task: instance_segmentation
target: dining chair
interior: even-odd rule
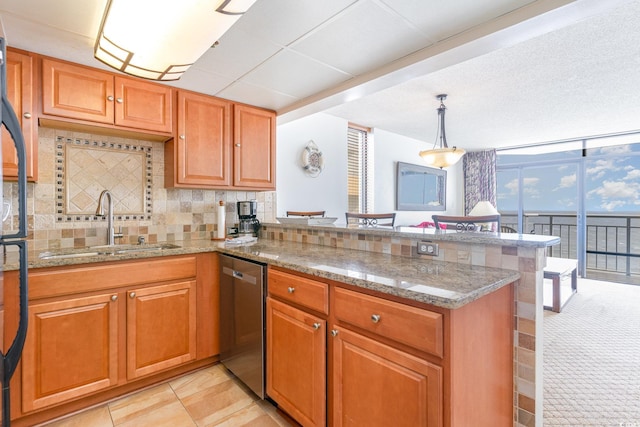
[[[517,230],[509,226],[503,225],[501,225],[500,228],[500,232],[503,233],[517,233]]]
[[[492,231],[490,230],[483,230],[483,225],[489,223],[497,223],[496,231],[501,229],[500,218],[500,214],[497,215],[471,216],[456,216],[436,215],[432,215],[432,218],[435,224],[436,229],[443,229],[440,224],[447,224],[447,229],[453,229],[459,231]]]
[[[292,216],[311,217],[324,217],[325,215],[325,211],[286,211],[286,216],[288,217]]]
[[[394,213],[371,214],[359,213],[355,213],[345,212],[346,220],[347,225],[352,224],[356,224],[368,226],[394,226],[395,218],[396,214]],[[380,222],[378,221],[391,220],[388,222]]]

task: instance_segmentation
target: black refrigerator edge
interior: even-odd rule
[[[15,147],[18,163],[18,182],[14,184],[17,188],[17,227],[13,223],[10,230],[5,230],[4,223],[10,212],[8,211],[6,217],[3,208],[3,226],[0,235],[0,242],[3,260],[0,275],[0,377],[2,388],[2,426],[10,426],[10,380],[18,365],[26,337],[27,325],[27,266],[26,179],[26,150],[19,120],[8,99],[7,95],[6,68],[7,64],[5,34],[0,16],[0,92],[1,100],[0,117],[2,125],[6,128]],[[4,274],[6,256],[15,252],[19,255],[19,317],[17,330],[12,332],[13,337],[5,337],[5,316],[6,310],[4,296],[5,287]],[[0,177],[0,197],[5,207],[4,198],[4,183]],[[0,144],[7,144],[2,139],[2,134],[0,131]],[[2,150],[0,150],[0,160],[2,160]]]

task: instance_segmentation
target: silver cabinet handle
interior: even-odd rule
[[[292,294],[293,292],[294,294],[295,289],[294,287],[288,287],[288,293]]]
[[[371,319],[373,323],[377,323],[379,322],[381,318],[380,315],[374,314],[372,316],[371,314]]]
[[[111,102],[114,100],[114,97],[110,95],[108,97],[107,95],[107,100]]]
[[[336,329],[332,330],[331,329],[331,334],[334,338],[335,337],[338,335],[338,330],[334,330]]]
[[[32,117],[31,113],[27,112],[26,111],[23,115],[24,118],[29,119]]]
[[[119,298],[118,297],[117,295],[112,295],[110,299],[112,300],[110,301],[115,301]]]
[[[135,292],[130,292],[129,297],[131,298],[135,298],[136,294]]]
[[[240,147],[242,145],[240,143],[236,143],[235,145],[236,147]]]
[[[313,328],[314,330],[318,330],[321,326],[321,325],[322,324],[317,322],[313,324]]]
[[[116,102],[121,104],[122,102],[123,104],[123,99],[121,98],[116,98]]]
[[[183,134],[178,136],[180,137],[179,138],[182,140],[186,139],[185,138],[185,135]]]

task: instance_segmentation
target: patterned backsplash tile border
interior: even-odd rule
[[[153,166],[152,145],[101,141],[77,138],[71,138],[58,135],[56,139],[56,222],[93,221],[106,221],[106,217],[84,213],[72,214],[68,213],[69,182],[67,157],[70,147],[78,149],[94,150],[98,149],[129,154],[139,153],[144,156],[144,172],[140,182],[133,183],[133,185],[141,188],[141,194],[143,198],[138,204],[143,207],[141,212],[122,213],[114,215],[115,220],[150,220],[152,213]],[[93,205],[98,206],[99,191]],[[136,179],[135,175],[131,175],[128,179]]]

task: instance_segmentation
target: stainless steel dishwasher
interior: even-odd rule
[[[263,400],[265,396],[265,366],[264,362],[265,348],[265,316],[264,309],[266,280],[265,273],[265,265],[226,255],[220,255],[220,329],[221,363]]]

